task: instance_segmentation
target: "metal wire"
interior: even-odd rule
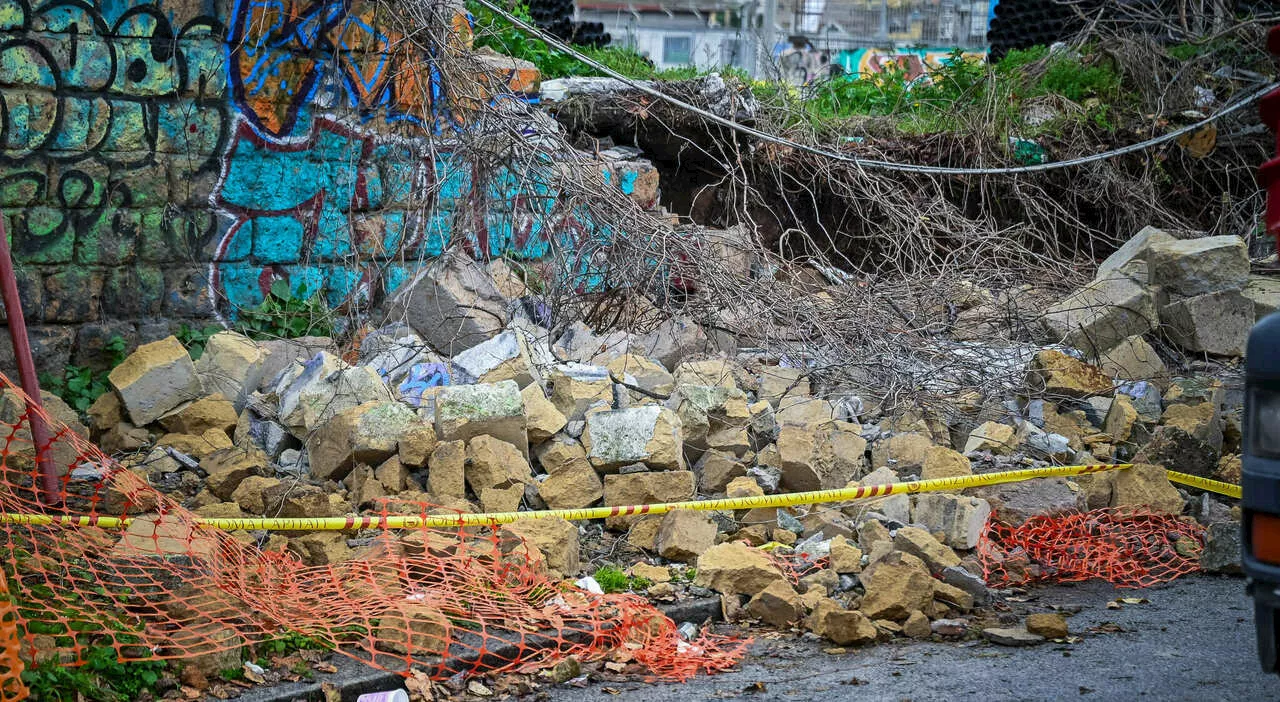
[[[948,167],[901,163],[854,157],[792,140],[753,128],[709,112],[626,76],[578,51],[570,45],[528,23],[488,0],[475,0],[480,4],[555,48],[633,88],[718,124],[756,138],[864,168],[931,175],[1001,175],[1040,172],[1078,166],[1152,148],[1176,139],[1239,110],[1280,86],[1280,82],[1273,82],[1255,91],[1208,117],[1160,136],[1120,148],[1067,160],[1013,167],[991,168]]]

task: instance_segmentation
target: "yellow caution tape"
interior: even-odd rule
[[[1129,468],[1132,464],[1098,464],[1094,465],[1058,466],[836,489],[783,494],[639,505],[497,513],[313,518],[196,518],[195,523],[202,527],[229,530],[327,531],[375,528],[396,529],[479,526],[508,523],[524,519],[561,518],[572,521],[636,515],[661,515],[675,510],[728,511],[843,502],[925,492],[957,492],[965,489],[1042,478],[1074,476]],[[132,518],[55,516],[23,514],[4,514],[3,521],[13,524],[113,527],[128,527]],[[1171,481],[1238,498],[1241,488],[1231,484],[1169,471]]]
[[[1060,477],[1128,468],[1130,464],[1094,465],[1049,467],[887,484],[793,493],[656,504],[498,513],[314,518],[199,518],[194,521],[201,526],[226,530],[322,531],[373,528],[409,528],[475,526],[508,523],[522,519],[561,518],[572,521],[636,515],[657,515],[680,509],[706,511],[727,511],[839,502],[925,492],[953,492],[975,487],[1015,482],[1037,478]],[[110,517],[57,517],[42,515],[5,514],[4,521],[15,524],[114,527],[127,527],[132,519]]]
[[[1167,474],[1170,481],[1223,495],[1232,498],[1241,499],[1242,495],[1241,486],[1235,484],[1168,470]]]

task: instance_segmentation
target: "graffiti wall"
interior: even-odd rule
[[[468,128],[467,110],[448,103],[431,53],[410,48],[375,4],[343,0],[0,0],[0,210],[10,235],[34,345],[46,368],[90,360],[105,339],[119,334],[132,343],[166,335],[183,321],[234,317],[238,309],[259,304],[275,280],[287,280],[292,290],[320,294],[334,307],[390,294],[427,258],[459,242],[475,255],[538,258],[562,235],[547,226],[558,205],[547,181],[475,161],[450,146],[450,136]],[[531,65],[490,58],[494,99],[536,100],[538,78]],[[465,42],[466,18],[450,10],[455,37]]]
[[[946,64],[955,50],[942,48],[902,49],[889,50],[864,48],[839,52],[832,61],[851,75],[864,75],[880,73],[889,67],[904,71],[908,80],[915,80],[927,75],[929,70]],[[986,61],[986,51],[966,51],[961,54],[967,60]]]

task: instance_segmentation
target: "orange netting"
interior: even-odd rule
[[[15,702],[26,699],[28,695],[20,677],[24,667],[20,654],[20,643],[16,612],[9,594],[5,577],[0,579],[0,699]]]
[[[1016,527],[992,520],[978,548],[986,582],[993,587],[1016,585],[1039,580],[1067,582],[1101,578],[1120,587],[1143,587],[1166,582],[1199,569],[1199,555],[1204,545],[1204,529],[1194,521],[1175,516],[1130,508],[1110,508],[1053,517],[1047,516],[1035,517]]]
[[[685,642],[672,622],[640,596],[594,595],[547,576],[542,555],[509,532],[487,527],[380,531],[355,559],[322,566],[307,566],[290,550],[264,550],[251,535],[197,527],[196,516],[60,424],[49,422],[53,438],[38,450],[32,446],[26,397],[0,374],[5,416],[0,416],[0,512],[10,515],[86,515],[93,518],[133,516],[128,528],[29,524],[13,518],[0,519],[9,556],[4,565],[18,631],[0,639],[0,686],[11,682],[21,669],[13,653],[20,638],[24,659],[84,662],[90,650],[112,647],[122,660],[208,657],[293,633],[317,639],[364,663],[407,674],[411,666],[438,679],[490,672],[541,668],[572,655],[588,661],[608,655],[640,663],[654,677],[677,680],[734,666],[744,652],[746,642],[708,635]],[[53,455],[59,468],[61,510],[42,503],[37,456]],[[323,548],[355,534],[332,533],[309,548]],[[0,701],[21,700],[21,694],[5,686]],[[426,514],[432,507],[418,504],[414,510]]]

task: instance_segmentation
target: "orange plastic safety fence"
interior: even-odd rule
[[[3,565],[27,659],[82,662],[92,648],[113,647],[122,660],[177,658],[223,662],[217,654],[294,633],[320,640],[365,663],[406,674],[413,668],[439,678],[542,667],[573,655],[586,660],[612,655],[643,664],[654,677],[677,680],[730,667],[742,657],[747,642],[710,635],[686,642],[669,619],[641,598],[623,595],[594,595],[547,576],[543,557],[510,532],[488,527],[379,531],[357,557],[319,566],[305,566],[296,553],[345,552],[349,534],[330,532],[312,535],[304,546],[284,550],[280,541],[197,526],[195,515],[58,423],[52,421],[49,446],[32,446],[26,398],[0,375],[0,513],[19,514],[134,517],[128,529],[5,523],[0,525],[9,557]],[[37,455],[52,454],[60,470],[59,510],[42,502]],[[414,513],[439,513],[429,505],[413,504]],[[2,701],[17,700],[5,689]]]
[[[16,612],[9,594],[5,578],[0,578],[0,699],[10,702],[15,702],[28,698],[28,692],[20,677],[24,667],[20,654],[20,644]]]
[[[1121,587],[1143,587],[1166,582],[1199,570],[1199,556],[1204,544],[1204,529],[1196,522],[1176,516],[1129,508],[1109,508],[1059,516],[1035,517],[1016,527],[992,520],[978,548],[987,584],[998,587],[1021,584],[1038,580],[1066,582],[1101,578]]]

